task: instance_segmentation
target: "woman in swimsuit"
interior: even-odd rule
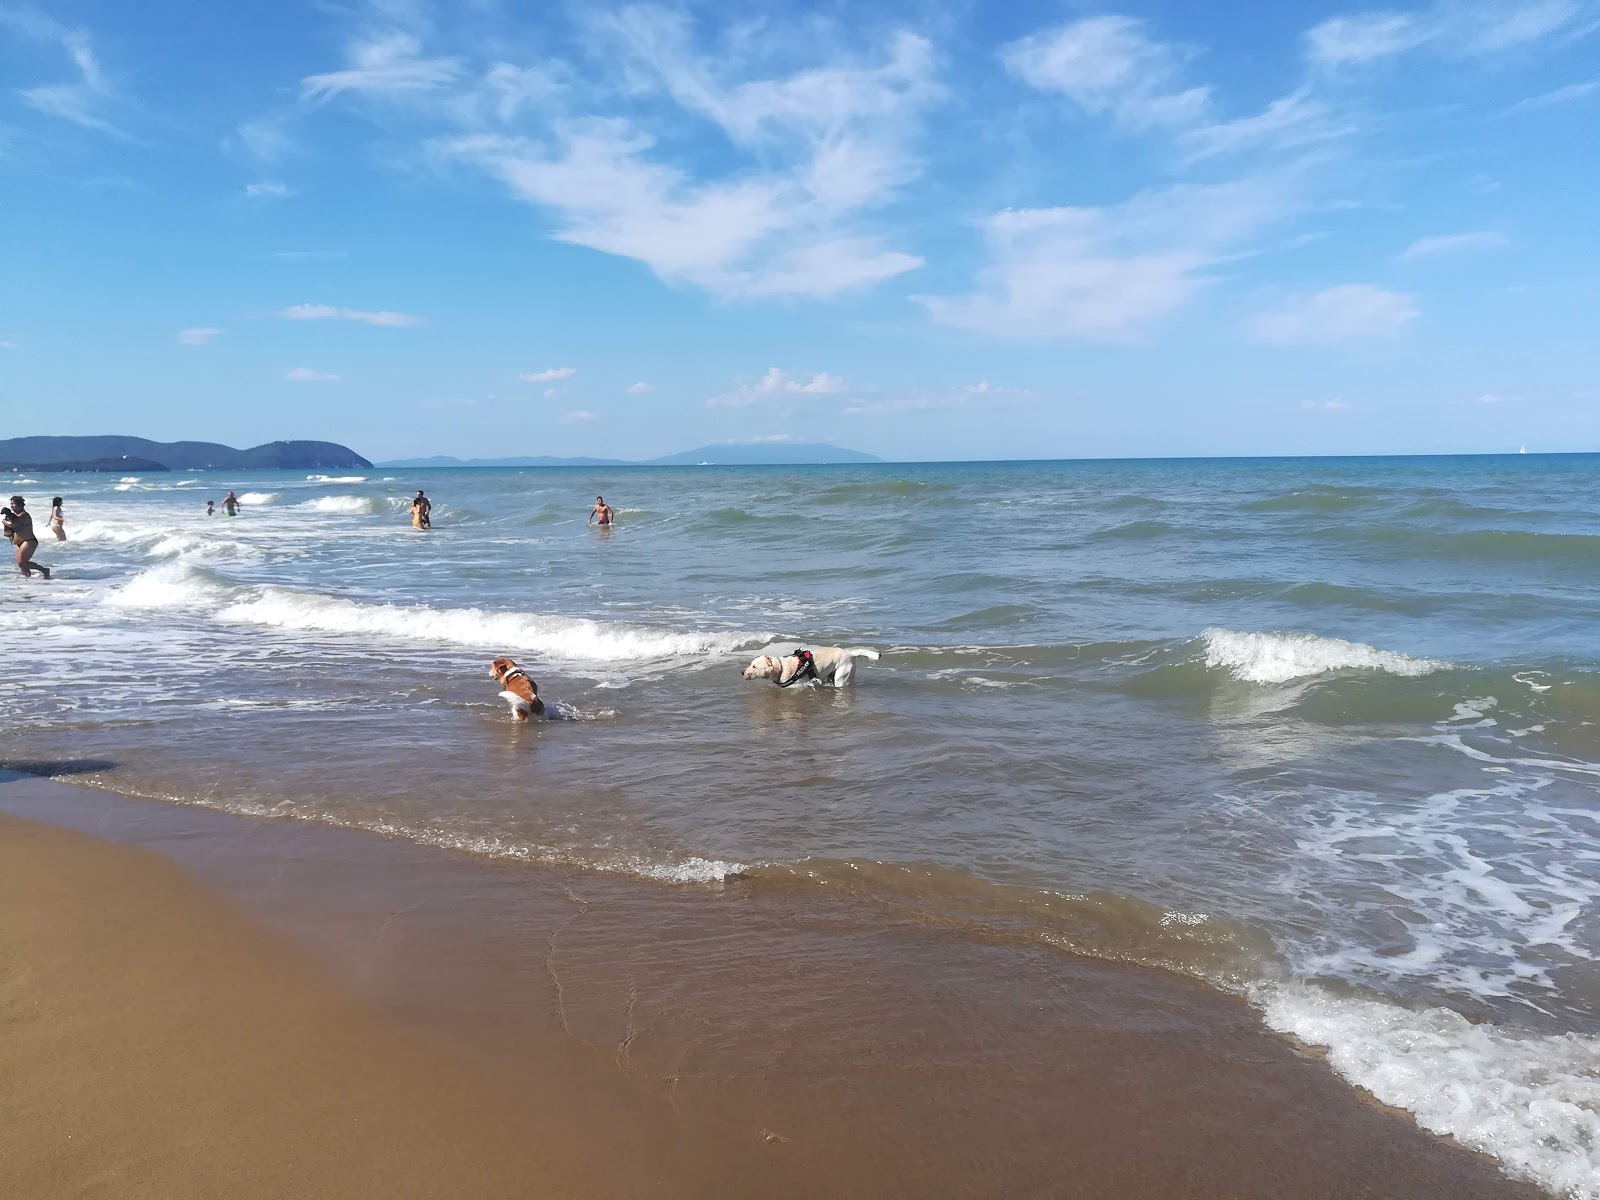
[[[8,508],[0,509],[0,516],[3,520],[3,531],[6,538],[14,543],[16,550],[16,562],[24,577],[30,577],[34,571],[40,572],[48,580],[51,576],[50,568],[33,562],[32,556],[38,544],[33,528],[31,514],[26,513],[24,497],[12,496]]]
[[[52,499],[52,505],[49,526],[54,533],[58,542],[67,540],[64,530],[63,500],[59,496]]]

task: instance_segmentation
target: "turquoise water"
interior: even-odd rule
[[[65,495],[71,541],[39,552],[60,578],[0,587],[0,625],[15,672],[2,700],[0,748],[10,759],[101,758],[106,786],[193,804],[362,827],[480,854],[638,874],[683,886],[841,890],[938,919],[1186,972],[1248,995],[1272,1025],[1328,1047],[1336,1070],[1551,1187],[1600,1196],[1600,1038],[1600,599],[1600,456],[351,472],[351,476],[56,476],[16,485],[33,503]],[[883,652],[849,691],[775,688],[737,674],[761,650],[863,645]],[[524,729],[509,723],[486,668],[501,653],[529,667],[558,720]],[[419,485],[435,500],[435,530],[411,531],[403,510]],[[609,532],[584,526],[597,491],[620,513]],[[230,486],[246,501],[239,519],[203,516]]]

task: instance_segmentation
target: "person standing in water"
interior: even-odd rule
[[[239,502],[233,491],[230,489],[225,496],[222,505],[225,516],[230,517],[236,517]]]
[[[426,497],[423,491],[419,489],[410,507],[413,527],[422,530],[431,529],[431,503]]]
[[[38,544],[34,531],[31,514],[27,513],[24,498],[18,495],[10,498],[9,507],[0,510],[0,526],[7,540],[11,541],[16,547],[16,561],[19,569],[25,578],[30,578],[34,571],[40,572],[47,580],[51,578],[51,568],[34,562],[32,556]]]
[[[214,516],[215,506],[214,501],[208,500],[206,503],[206,515],[210,517]]]
[[[67,540],[64,528],[63,499],[59,496],[52,499],[52,507],[49,522],[49,526],[55,535],[58,542]]]
[[[599,526],[607,527],[612,525],[614,517],[613,510],[605,502],[602,496],[597,496],[595,505],[589,516],[589,524],[595,523],[597,518]]]

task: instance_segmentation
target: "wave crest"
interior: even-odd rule
[[[1214,628],[1202,634],[1206,667],[1225,670],[1235,678],[1246,682],[1276,684],[1339,670],[1379,671],[1402,676],[1420,676],[1448,668],[1450,664],[1438,660],[1413,657],[1355,642],[1305,633],[1243,632]]]

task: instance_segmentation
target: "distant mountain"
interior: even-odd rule
[[[446,456],[381,461],[376,465],[383,468],[511,467],[581,467],[651,465],[788,465],[881,462],[875,455],[819,443],[772,443],[750,444],[722,443],[639,462],[596,458],[522,457],[462,459]]]
[[[115,458],[57,461],[45,463],[29,463],[6,460],[0,463],[0,469],[15,472],[49,472],[68,473],[137,471],[143,473],[168,472],[172,469],[162,463],[133,456],[124,456]]]
[[[0,468],[27,463],[34,469],[68,469],[58,464],[79,464],[135,458],[177,470],[202,469],[285,469],[370,468],[372,463],[348,448],[334,443],[315,441],[278,441],[242,450],[215,443],[197,442],[162,443],[134,437],[103,435],[96,436],[28,437],[0,440]],[[122,470],[121,464],[113,461],[112,465],[74,469]]]
[[[427,457],[382,461],[374,465],[384,468],[521,467],[596,466],[631,465],[621,460],[577,457],[569,458],[546,456],[523,456],[519,457],[462,459],[451,456],[431,456]]]
[[[820,443],[775,442],[751,444],[714,444],[675,454],[649,460],[644,465],[792,465],[846,463],[873,463],[884,461],[871,454]]]

